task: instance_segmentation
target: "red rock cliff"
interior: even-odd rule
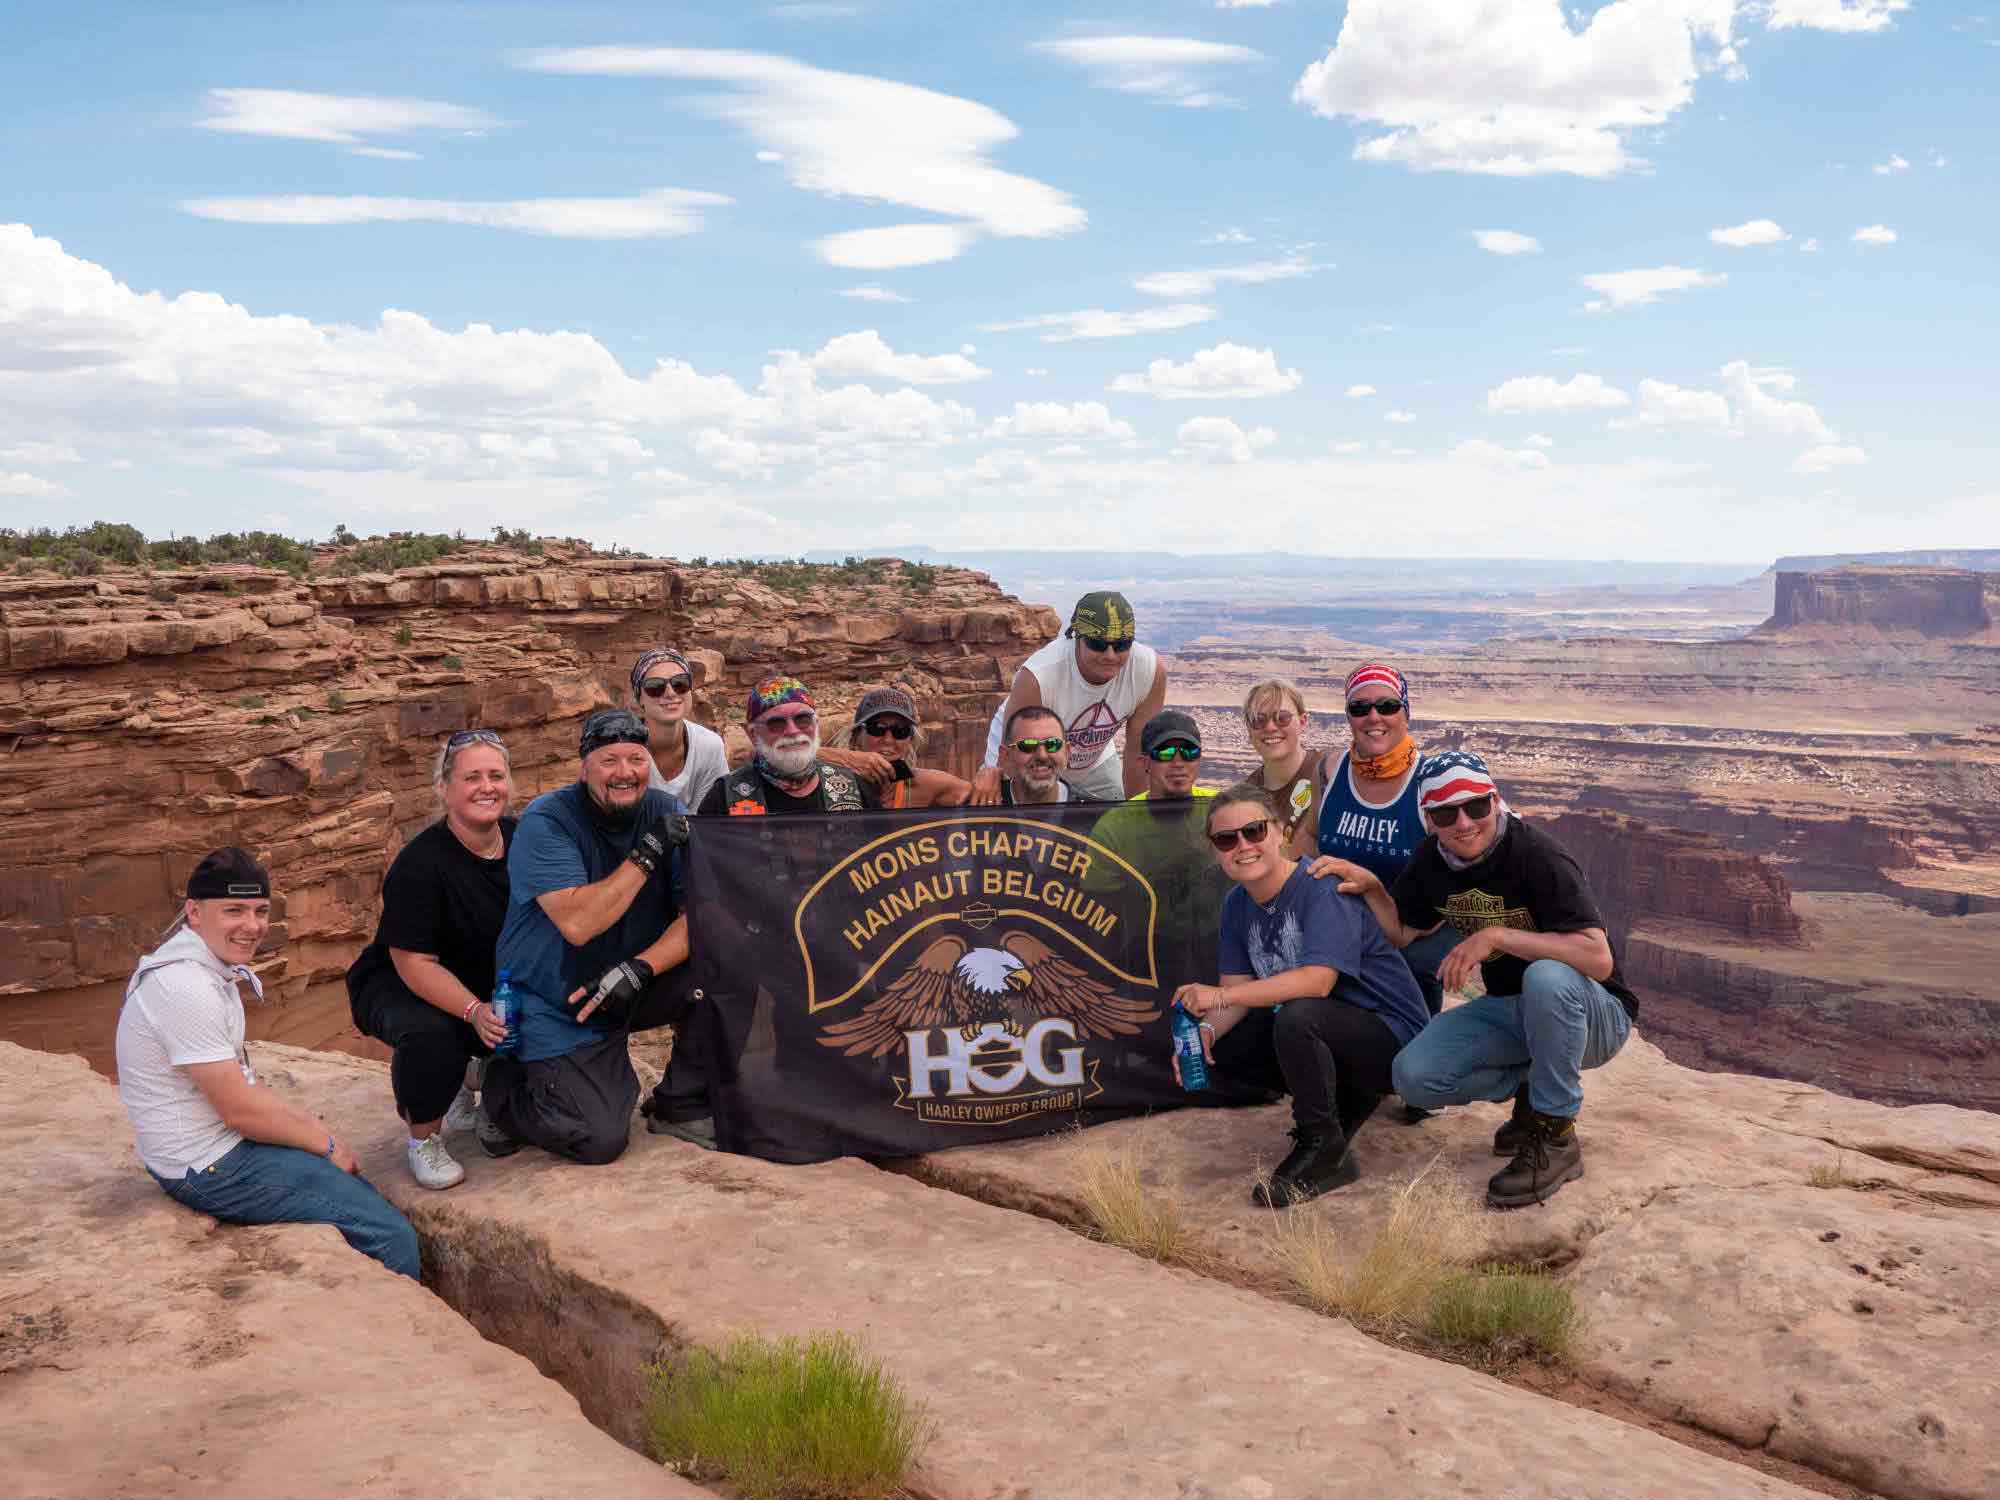
[[[592,705],[629,701],[628,664],[646,646],[672,642],[697,664],[697,717],[741,740],[739,701],[747,682],[780,670],[804,677],[835,724],[865,686],[893,678],[909,686],[921,706],[925,760],[968,773],[983,748],[988,719],[1015,666],[1059,628],[1053,612],[1005,597],[983,575],[944,568],[927,594],[890,569],[888,581],[776,592],[738,571],[564,554],[534,561],[475,551],[474,560],[385,574],[301,581],[281,572],[238,568],[0,581],[0,1038],[108,1062],[116,1011],[132,964],[172,919],[187,870],[203,850],[238,842],[268,860],[278,889],[264,1007],[252,1009],[252,1034],[311,1045],[338,1043],[349,1030],[341,971],[374,930],[380,877],[399,844],[436,814],[428,777],[441,734],[480,725],[506,733],[515,769],[517,803],[574,777],[577,724]]]
[[[1737,853],[1704,834],[1652,826],[1639,819],[1610,813],[1566,813],[1543,825],[1583,868],[1612,933],[1621,943],[1634,926],[1652,922],[1668,922],[1760,944],[1795,946],[1802,942],[1802,925],[1792,906],[1790,887],[1773,866],[1763,858]]]
[[[1850,566],[1822,572],[1780,572],[1777,577],[1773,614],[1759,630],[1764,634],[1815,627],[1867,627],[1886,632],[1955,637],[1981,635],[1993,629],[1996,613],[2000,613],[2000,575],[1949,568]]]

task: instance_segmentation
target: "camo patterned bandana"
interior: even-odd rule
[[[1085,595],[1076,603],[1070,622],[1070,630],[1076,635],[1101,639],[1126,640],[1136,635],[1136,622],[1131,604],[1122,593],[1114,591],[1095,591]]]

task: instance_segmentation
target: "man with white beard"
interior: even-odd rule
[[[751,763],[717,781],[696,809],[700,815],[750,816],[782,813],[856,811],[878,807],[876,795],[854,772],[820,758],[819,717],[807,687],[795,677],[770,677],[750,689],[744,717],[756,752]]]

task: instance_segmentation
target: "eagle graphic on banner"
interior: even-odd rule
[[[826,1028],[817,1040],[850,1056],[879,1057],[904,1047],[906,1031],[956,1026],[970,1030],[999,1016],[1016,1035],[1027,1022],[1046,1016],[1070,1019],[1085,1039],[1133,1035],[1161,1013],[1156,1007],[1120,995],[1025,930],[1001,934],[997,946],[973,947],[959,936],[947,935],[930,944],[911,967],[891,981],[853,1019]]]

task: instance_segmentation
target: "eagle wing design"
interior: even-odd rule
[[[956,972],[956,966],[969,950],[967,942],[955,936],[943,936],[928,946],[914,965],[890,983],[852,1019],[826,1028],[818,1039],[822,1045],[841,1049],[844,1055],[880,1057],[904,1045],[903,1031],[947,1026],[963,1019],[965,982]]]
[[[1084,1037],[1106,1038],[1136,1034],[1143,1024],[1159,1017],[1160,1010],[1141,1001],[1124,998],[1030,933],[1017,931],[1002,936],[999,945],[1024,963],[1031,978],[1016,1003],[1033,1016],[1055,1016],[1073,1020]]]

